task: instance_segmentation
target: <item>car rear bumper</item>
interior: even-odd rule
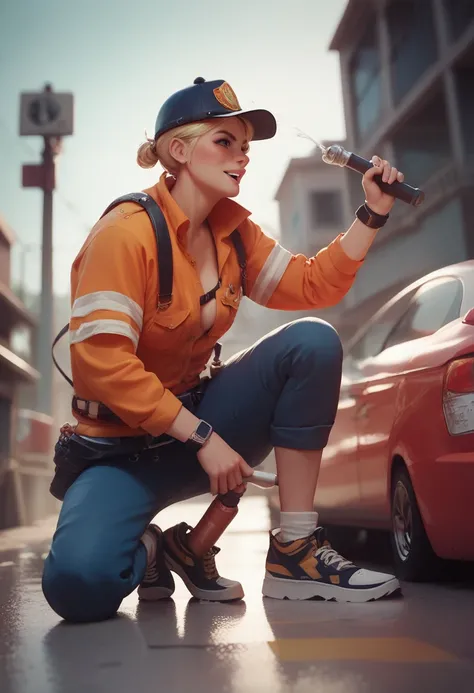
[[[462,560],[474,560],[474,451],[448,454],[438,457],[427,469],[425,465],[414,465],[410,470],[425,527],[433,549],[437,555],[443,558]]]

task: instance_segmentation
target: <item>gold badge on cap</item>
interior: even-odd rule
[[[241,107],[239,103],[236,95],[231,86],[225,81],[221,86],[213,90],[215,97],[220,104],[225,108],[232,111],[240,111]]]

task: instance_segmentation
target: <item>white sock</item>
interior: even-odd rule
[[[306,537],[312,534],[317,527],[319,516],[317,512],[280,512],[280,527],[279,540],[283,543]]]

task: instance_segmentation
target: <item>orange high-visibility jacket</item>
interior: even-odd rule
[[[232,200],[224,199],[215,206],[208,219],[215,240],[221,286],[216,293],[217,313],[215,323],[209,332],[201,336],[199,297],[204,293],[193,258],[187,253],[185,240],[189,221],[170,194],[173,179],[164,173],[158,184],[146,191],[161,206],[171,235],[174,274],[172,305],[165,310],[157,310],[158,276],[156,241],[148,214],[132,202],[118,206],[97,222],[73,263],[71,275],[72,310],[69,331],[72,373],[76,395],[81,398],[101,402],[111,409],[125,424],[119,425],[91,420],[76,414],[78,434],[94,436],[160,435],[168,429],[182,406],[176,395],[196,385],[209,360],[215,343],[231,326],[235,318],[240,298],[240,270],[235,249],[229,235],[238,227],[245,248],[247,261],[247,294],[251,300],[274,309],[300,310],[322,308],[336,304],[349,290],[362,263],[349,258],[342,249],[339,236],[313,258],[290,254],[249,219],[250,213]]]

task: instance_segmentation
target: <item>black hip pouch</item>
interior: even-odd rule
[[[117,444],[107,444],[93,441],[75,434],[72,424],[64,424],[54,450],[55,473],[50,486],[50,493],[61,502],[67,491],[76,479],[87,469],[92,466],[109,462],[115,462],[134,461],[148,450],[156,457],[155,448],[177,441],[166,434],[154,438],[149,435],[117,438]],[[194,414],[210,382],[210,378],[204,377],[197,386],[178,396],[185,407]]]
[[[61,433],[55,446],[54,455],[55,472],[50,487],[50,493],[59,500],[63,500],[67,490],[83,471],[92,466],[112,459],[116,460],[131,455],[131,450],[127,451],[122,444],[112,445],[107,445],[84,439],[75,434],[69,435]],[[139,452],[135,441],[135,452]]]

